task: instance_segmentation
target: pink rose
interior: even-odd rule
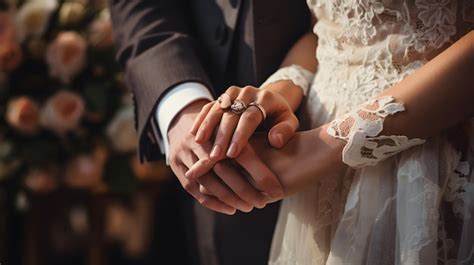
[[[15,33],[12,21],[10,15],[6,13],[0,13],[0,68],[0,72],[10,72],[14,70],[20,63],[22,59],[22,52],[20,47],[15,38]]]
[[[0,13],[0,43],[4,43],[4,42],[13,40],[15,35],[15,33],[13,25],[10,14],[6,13],[7,12],[4,12]]]
[[[113,41],[112,24],[110,18],[101,18],[94,21],[91,25],[89,31],[89,36],[88,40],[91,45],[102,49],[111,47],[113,45]]]
[[[68,163],[66,167],[65,174],[65,183],[71,187],[78,188],[94,188],[99,187],[102,183],[102,179],[104,171],[104,167],[107,155],[104,148],[97,148],[92,154],[88,154],[80,155],[75,158]]]
[[[60,91],[48,99],[42,110],[41,115],[41,121],[42,125],[46,127],[59,134],[63,134],[66,132],[76,128],[78,124],[84,113],[85,108],[84,103],[81,97],[73,92],[65,91]]]
[[[50,68],[50,72],[51,76],[59,78],[62,82],[68,83],[86,66],[86,51],[87,45],[85,41],[78,33],[71,31],[61,32],[49,47],[48,49],[46,58]]]
[[[23,96],[18,98],[11,100],[8,104],[6,115],[6,119],[9,124],[14,128],[23,133],[30,134],[36,132],[39,127],[39,108],[37,104],[33,100],[27,97]]]
[[[0,71],[3,72],[10,72],[16,69],[21,62],[22,60],[22,51],[20,47],[17,43],[13,42],[4,42],[0,47]]]
[[[58,184],[56,178],[57,173],[56,170],[50,169],[32,169],[34,170],[29,170],[25,177],[25,186],[32,191],[39,193],[49,193],[55,190]]]

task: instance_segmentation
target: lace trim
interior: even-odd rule
[[[293,65],[286,67],[281,68],[269,77],[260,87],[263,87],[272,83],[284,80],[289,80],[293,82],[297,86],[301,87],[304,96],[306,96],[312,80],[315,74],[311,72],[298,65],[293,64]]]
[[[425,140],[416,138],[412,139],[402,135],[378,136],[383,129],[383,123],[386,116],[392,115],[405,110],[404,106],[400,103],[395,102],[394,98],[390,96],[386,96],[381,98],[372,100],[364,104],[357,110],[350,112],[339,119],[334,120],[327,129],[327,133],[333,137],[347,141],[347,143],[343,150],[343,162],[352,167],[361,167],[374,165],[384,159],[413,146],[423,144]]]

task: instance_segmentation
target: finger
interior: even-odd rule
[[[266,197],[262,194],[253,186],[249,183],[247,178],[237,171],[236,167],[228,161],[221,161],[214,166],[214,171],[229,188],[243,200],[248,203],[258,208],[264,208],[267,202]]]
[[[239,116],[236,115],[230,112],[227,112],[223,114],[216,136],[214,146],[210,155],[211,158],[216,159],[222,158],[226,155],[225,151],[228,149],[231,138],[236,128],[239,121]]]
[[[278,116],[276,120],[276,124],[271,128],[268,134],[268,139],[271,145],[276,148],[281,148],[293,137],[299,126],[299,122],[296,116],[291,112],[285,112]]]
[[[201,123],[199,128],[196,133],[195,141],[201,144],[206,143],[210,139],[221,120],[224,111],[221,107],[217,100],[213,105],[208,113]],[[227,94],[232,102],[238,94],[240,89],[233,86],[228,89],[225,94]]]
[[[248,107],[247,109],[241,116],[232,138],[231,143],[236,148],[232,149],[229,148],[228,156],[233,158],[238,156],[243,148],[248,143],[249,139],[254,133],[260,124],[264,121],[267,110],[270,114],[273,111],[278,111],[278,106],[273,106],[275,105],[274,98],[272,93],[266,90],[259,90],[257,96],[256,100],[254,102],[259,106],[253,105]]]
[[[253,207],[249,204],[241,199],[224,183],[214,174],[209,173],[202,176],[198,179],[198,183],[203,187],[204,191],[210,192],[210,193],[221,201],[230,206],[240,210],[240,211],[247,212],[251,211]]]
[[[236,100],[239,100],[243,102],[248,106],[250,102],[252,102],[256,100],[259,89],[251,86],[247,86],[242,89],[240,94],[239,95]],[[242,147],[239,147],[237,143],[232,140],[228,149],[226,153],[228,157],[234,158],[239,154]],[[252,113],[254,113],[252,109],[254,108],[247,108],[247,110],[242,113],[239,118],[239,124],[242,119],[246,119],[251,118],[255,119],[259,119],[258,124],[261,120],[262,119],[257,116],[254,117]],[[239,129],[239,125],[237,125],[237,129]],[[248,117],[249,115],[253,117]],[[232,134],[235,135],[235,132]]]
[[[194,157],[192,153],[182,152],[180,155],[179,159],[176,158],[172,160],[173,162],[171,165],[173,170],[182,186],[186,191],[190,194],[201,204],[206,207],[210,209],[224,214],[231,215],[235,214],[236,209],[220,201],[213,196],[206,195],[199,192],[199,185],[196,181],[188,179],[184,175],[188,168],[197,158]]]
[[[198,115],[195,120],[190,132],[192,135],[196,136],[197,131],[199,128],[204,119],[205,118],[212,107],[214,103],[215,102],[210,102],[203,106],[203,107]]]
[[[252,148],[248,145],[246,145],[241,154],[236,160],[248,173],[253,181],[254,186],[261,191],[266,193],[275,198],[279,198],[283,196],[284,192],[283,188],[277,177],[273,173],[266,165],[258,156]]]

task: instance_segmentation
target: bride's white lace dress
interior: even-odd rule
[[[425,144],[412,148],[374,166],[356,170],[348,168],[345,175],[325,176],[310,188],[287,199],[283,202],[271,252],[270,264],[293,264],[297,265],[322,264],[421,264],[425,265],[440,264],[474,265],[474,135],[474,123],[467,121],[453,132],[428,140]],[[474,27],[474,0],[309,0],[308,4],[318,21],[313,29],[318,38],[317,56],[319,67],[301,111],[301,121],[311,127],[322,125],[347,112],[373,97],[415,71]]]

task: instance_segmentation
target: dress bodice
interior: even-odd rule
[[[308,5],[317,19],[313,32],[318,36],[317,58],[319,63],[319,69],[315,79],[314,86],[319,92],[323,101],[327,95],[334,99],[339,97],[338,103],[345,103],[349,109],[339,109],[344,112],[378,94],[384,89],[398,82],[428,61],[465,34],[470,30],[474,29],[474,0],[308,0]],[[320,83],[325,83],[325,87],[317,87]]]

